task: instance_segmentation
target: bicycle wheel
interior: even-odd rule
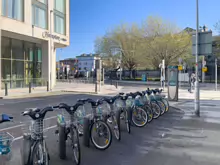
[[[112,136],[111,131],[108,125],[104,122],[100,120],[93,122],[90,129],[91,140],[93,144],[96,148],[100,150],[104,150],[108,148],[111,144],[112,140]],[[97,135],[97,137],[94,136]]]
[[[167,99],[165,98],[162,99],[162,100],[166,107],[166,111],[165,112],[169,111],[169,103]]]
[[[151,106],[153,111],[153,119],[157,119],[160,115],[161,113],[160,106],[155,102],[151,102]]]
[[[78,129],[75,127],[73,125],[71,131],[70,129],[71,133],[70,131],[71,135],[71,147],[73,151],[73,157],[72,155],[73,163],[74,161],[76,165],[79,165],[81,161],[81,153],[79,139]]]
[[[65,134],[66,127],[64,126],[58,125],[59,138],[58,143],[59,143],[58,145],[59,149],[58,150],[60,159],[65,159],[66,157],[66,132]]]
[[[44,148],[44,146],[41,142],[37,142],[34,147],[33,152],[32,150],[32,155],[30,161],[30,165],[49,165],[49,163],[48,154],[46,148]]]
[[[157,101],[159,106],[160,106],[161,111],[161,115],[163,115],[165,113],[166,109],[166,108],[165,104],[161,101],[159,101],[161,100]]]
[[[148,122],[150,123],[153,119],[153,111],[150,106],[146,104],[145,106],[144,104],[144,109],[147,111],[148,115]]]
[[[130,135],[131,132],[131,110],[130,109],[126,109],[125,112],[125,120],[127,131]]]
[[[112,115],[113,126],[113,130],[116,138],[119,142],[121,138],[120,123],[120,112],[118,111],[116,111],[115,115]]]
[[[136,107],[132,109],[132,122],[134,125],[138,127],[142,127],[146,125],[148,121],[148,116],[146,111],[140,107]]]

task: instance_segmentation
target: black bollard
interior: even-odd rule
[[[49,82],[47,80],[47,91],[49,91]]]
[[[8,96],[8,87],[6,82],[5,85],[5,96]]]
[[[111,80],[111,85],[113,85],[113,80]]]
[[[116,90],[118,87],[118,81],[116,81]]]
[[[31,82],[29,82],[29,93],[31,93]]]

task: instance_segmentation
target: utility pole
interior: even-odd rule
[[[195,56],[196,70],[196,74],[195,72],[196,77],[195,88],[195,112],[196,116],[198,116],[199,118],[200,114],[200,105],[199,98],[200,100],[199,95],[200,97],[199,91],[198,70],[198,61],[199,47],[198,42],[199,44],[199,0],[196,0],[196,52]]]
[[[217,62],[217,58],[215,58],[215,89],[217,92],[217,68],[218,70]]]

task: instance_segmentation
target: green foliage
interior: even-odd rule
[[[187,32],[183,31],[181,32],[178,27],[174,24],[159,17],[148,17],[148,19],[140,26],[133,24],[129,26],[124,24],[121,25],[115,28],[110,32],[108,32],[102,37],[97,38],[95,42],[95,49],[97,53],[101,54],[105,62],[105,67],[110,68],[115,68],[115,66],[119,66],[119,60],[121,55],[122,62],[122,66],[130,71],[139,68],[149,68],[154,69],[158,68],[162,60],[165,59],[166,66],[171,65],[178,64],[178,60],[181,56],[181,58],[186,61],[191,58],[191,36]]]

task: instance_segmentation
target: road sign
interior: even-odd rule
[[[200,56],[212,55],[212,31],[208,31],[204,32],[200,32],[198,33],[199,35],[198,34],[199,39],[198,44],[199,47],[198,54]],[[196,53],[196,36],[195,32],[192,36],[192,54],[195,55]]]
[[[182,65],[178,65],[178,69],[179,71],[183,70],[183,66]]]
[[[203,67],[202,70],[203,72],[207,72],[208,71],[207,67]]]

